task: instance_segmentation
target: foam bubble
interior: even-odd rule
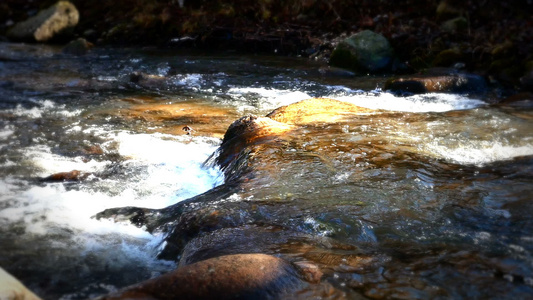
[[[380,90],[365,92],[361,90],[353,90],[343,86],[329,86],[326,93],[321,94],[319,93],[312,95],[307,92],[303,92],[299,90],[281,89],[258,87],[236,87],[229,89],[228,94],[232,95],[236,98],[244,101],[251,102],[250,98],[259,98],[259,109],[266,110],[274,109],[280,106],[287,105],[303,100],[315,97],[325,97],[351,103],[366,108],[394,111],[413,112],[442,112],[454,110],[461,110],[470,109],[487,105],[483,101],[460,95],[450,94],[431,93],[406,97],[397,96]]]

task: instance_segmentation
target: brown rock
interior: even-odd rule
[[[386,82],[384,89],[394,92],[418,94],[427,93],[447,93],[470,94],[481,94],[485,93],[487,88],[486,83],[483,77],[477,75],[464,73],[459,73],[453,70],[442,69],[444,70],[437,69],[439,70],[431,70],[424,74],[406,76],[390,80]]]
[[[332,99],[324,98],[312,98],[278,108],[267,115],[267,117],[279,122],[291,124],[303,125],[321,123],[333,123],[338,121],[347,115],[375,113],[375,110],[370,109],[357,106],[353,104]]]
[[[76,26],[79,20],[79,13],[75,6],[68,1],[60,1],[48,9],[40,11],[36,16],[30,18],[25,21],[18,23],[7,32],[8,37],[15,40],[26,41],[46,42],[60,35],[64,34]]]
[[[172,272],[130,287],[102,298],[100,300],[123,299],[278,299],[283,295],[288,293],[292,294],[308,285],[301,279],[295,266],[284,260],[270,255],[260,254],[236,254],[209,259],[185,266]]]
[[[265,117],[245,116],[232,123],[227,130],[224,136],[223,141],[219,149],[216,162],[224,171],[234,162],[241,152],[244,149],[253,145],[257,145],[271,141],[275,139],[279,136],[295,128],[294,126],[279,122]],[[226,173],[227,178],[233,178],[232,174]]]
[[[179,102],[173,103],[162,103],[153,99],[137,98],[122,99],[133,104],[129,108],[117,110],[112,112],[105,112],[129,119],[135,119],[147,122],[152,126],[146,131],[151,132],[155,131],[170,134],[179,135],[208,136],[222,138],[227,128],[238,115],[235,109],[223,107],[215,107],[194,101]]]
[[[41,179],[41,181],[47,182],[51,182],[72,181],[79,181],[84,179],[88,177],[89,173],[78,171],[80,170],[73,170],[69,172],[62,172],[53,174],[47,177]]]

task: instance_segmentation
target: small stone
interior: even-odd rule
[[[82,172],[78,170],[73,170],[69,172],[62,172],[53,174],[47,177],[41,179],[41,181],[46,182],[56,182],[75,181],[79,181],[84,179],[88,177],[89,173]]]
[[[83,55],[87,53],[93,46],[93,44],[87,41],[87,40],[83,38],[79,38],[72,41],[63,48],[62,52],[66,54],[78,55]]]

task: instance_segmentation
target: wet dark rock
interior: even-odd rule
[[[60,1],[47,9],[41,11],[36,15],[22,22],[15,24],[7,33],[7,35],[10,39],[19,41],[40,42],[46,42],[51,40],[60,38],[69,34],[78,23],[79,17],[79,13],[75,6],[71,2],[65,1]]]
[[[387,70],[390,66],[393,60],[394,52],[387,39],[382,35],[369,30],[364,30],[345,39],[339,43],[332,53],[329,62],[333,66],[339,67],[365,73],[367,72],[374,73]]]
[[[168,78],[164,76],[149,74],[141,72],[132,72],[129,77],[130,81],[131,82],[147,88],[163,88],[167,82]]]
[[[396,93],[408,93],[412,94],[433,93],[453,93],[475,95],[480,95],[486,93],[487,89],[487,85],[485,79],[481,76],[473,74],[457,72],[456,70],[442,69],[432,69],[434,70],[429,70],[424,74],[404,76],[387,81],[383,89]]]
[[[94,45],[83,38],[79,38],[74,40],[69,43],[63,48],[62,52],[66,54],[77,55],[83,55],[87,53]]]
[[[291,263],[274,256],[262,254],[238,254],[212,258],[179,268],[172,272],[125,289],[99,299],[188,299],[278,299],[284,296],[294,294],[308,285],[299,274],[299,268]]]
[[[519,80],[521,85],[524,90],[531,91],[533,92],[533,68],[530,70],[526,71],[526,72]]]
[[[508,97],[498,104],[498,105],[507,107],[524,108],[533,108],[533,93],[529,92],[525,92],[523,93],[515,94],[515,95]]]
[[[345,69],[328,66],[329,67],[324,67],[319,69],[318,71],[320,75],[329,78],[352,78],[356,76],[357,75],[353,72]]]
[[[234,167],[239,165],[239,157],[246,148],[255,145],[259,145],[274,140],[280,135],[294,128],[293,126],[275,121],[270,118],[264,117],[246,116],[237,120],[230,125],[225,134],[219,150],[216,154],[216,164],[225,172],[226,180],[240,180],[241,173],[235,171]]]
[[[86,172],[82,172],[78,170],[73,170],[69,172],[64,172],[56,173],[46,177],[42,178],[41,181],[46,182],[57,182],[76,181],[80,181],[85,179],[91,174]]]

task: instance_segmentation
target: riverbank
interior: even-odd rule
[[[194,48],[206,50],[298,56],[327,61],[332,51],[339,42],[353,33],[370,30],[384,36],[392,46],[397,60],[403,66],[392,72],[399,73],[415,73],[428,68],[437,67],[456,68],[484,76],[490,83],[520,92],[533,90],[533,17],[528,13],[533,7],[533,3],[526,1],[495,1],[473,2],[448,0],[436,1],[411,0],[400,3],[391,0],[379,1],[358,1],[357,6],[350,1],[291,0],[280,3],[272,1],[162,1],[158,0],[97,2],[72,0],[79,12],[79,21],[70,38],[81,37],[98,46],[120,46]],[[1,5],[0,22],[0,35],[5,35],[9,28],[55,3],[55,0],[28,1],[8,0]]]

